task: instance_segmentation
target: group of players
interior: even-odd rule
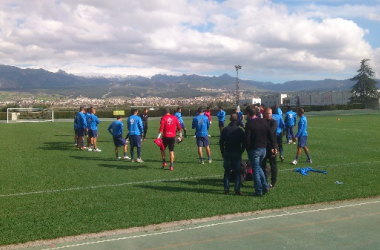
[[[245,111],[247,117],[246,124],[244,124],[240,109],[230,116],[230,124],[221,131],[220,144],[220,149],[223,156],[225,172],[224,177],[224,190],[225,194],[229,194],[229,183],[231,170],[235,171],[235,195],[243,195],[240,190],[241,180],[240,176],[242,153],[247,150],[249,160],[252,166],[252,175],[255,191],[253,196],[261,196],[266,193],[270,188],[274,188],[277,180],[277,166],[276,159],[278,152],[282,162],[284,162],[282,141],[283,133],[286,132],[286,140],[288,144],[295,143],[298,139],[298,146],[295,160],[291,163],[296,165],[303,148],[306,154],[308,163],[312,163],[307,145],[307,120],[304,114],[304,110],[300,107],[296,115],[289,106],[285,116],[285,122],[283,119],[282,111],[277,105],[273,108],[268,107],[248,106]],[[271,183],[267,183],[269,174],[266,170],[266,164],[269,159],[270,166]],[[299,118],[298,127],[298,133],[294,135],[294,127],[296,126],[297,114]],[[244,130],[239,127],[244,127]]]
[[[248,106],[245,111],[247,119],[238,107],[230,117],[230,124],[225,128],[226,112],[220,106],[217,115],[220,134],[220,149],[223,156],[225,172],[224,179],[224,193],[229,194],[229,182],[231,170],[240,173],[242,153],[247,150],[250,161],[253,167],[253,176],[255,187],[255,195],[260,196],[270,188],[275,188],[277,173],[276,157],[278,153],[282,162],[284,162],[282,140],[283,135],[286,131],[286,142],[295,144],[298,139],[298,147],[296,156],[292,164],[296,165],[303,148],[307,156],[307,162],[312,163],[307,145],[307,122],[303,109],[299,109],[296,115],[289,106],[283,120],[282,110],[276,105],[272,108],[260,106]],[[123,147],[124,159],[139,163],[144,162],[141,158],[141,142],[145,140],[148,128],[148,109],[144,109],[140,116],[138,109],[132,109],[127,121],[128,133],[124,139],[123,134],[124,125],[122,121],[122,116],[117,116],[116,120],[109,125],[108,130],[113,137],[116,159],[121,159],[118,152],[118,147]],[[182,118],[182,109],[179,107],[173,116],[169,109],[165,109],[160,121],[160,126],[157,138],[161,144],[162,169],[167,166],[165,148],[169,148],[169,170],[173,170],[174,156],[174,149],[177,133],[179,134],[177,141],[182,141],[182,130],[184,134],[184,138],[188,138],[185,124]],[[97,127],[99,121],[94,108],[85,109],[81,107],[74,120],[76,144],[76,149],[85,149],[89,151],[102,152],[97,146]],[[204,164],[202,147],[206,149],[208,163],[212,163],[211,152],[209,144],[209,135],[208,131],[211,123],[211,114],[209,106],[205,111],[200,107],[192,121],[192,129],[195,129],[195,135],[200,163]],[[239,175],[235,177],[235,194],[241,195],[240,187],[241,183]],[[267,182],[268,174],[266,170],[266,163],[269,160],[272,183]],[[294,130],[297,120],[297,114],[299,118],[298,127],[298,133],[294,135]],[[87,132],[87,147],[84,146],[84,139]],[[130,158],[127,150],[128,140],[130,145]],[[134,158],[134,148],[137,148],[137,159]]]

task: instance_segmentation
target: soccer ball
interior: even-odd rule
[[[182,138],[181,137],[177,137],[175,140],[177,144],[181,143],[182,142]]]

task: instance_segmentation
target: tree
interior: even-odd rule
[[[352,97],[350,99],[351,103],[364,103],[368,100],[372,98],[378,98],[379,96],[378,90],[376,86],[378,82],[374,79],[371,77],[374,77],[374,73],[372,69],[367,63],[371,59],[364,59],[361,61],[361,65],[359,70],[357,70],[358,74],[349,80],[353,81],[357,81],[357,83],[351,88],[351,92],[353,93]]]

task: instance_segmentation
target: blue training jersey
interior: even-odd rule
[[[176,112],[175,115],[180,123],[181,124],[183,124],[184,123],[182,117],[182,113],[180,112]]]
[[[226,112],[224,110],[220,110],[217,114],[216,116],[217,116],[219,121],[225,121]]]
[[[90,114],[87,118],[88,128],[91,130],[97,130],[97,126],[100,122],[98,118],[95,114]]]
[[[295,126],[295,125],[297,121],[297,114],[293,111],[291,110],[285,113],[285,122],[286,126]]]
[[[305,116],[304,115],[300,117],[298,124],[298,132],[296,136],[297,137],[304,136],[308,136],[307,129],[307,120]]]
[[[281,133],[285,126],[285,124],[283,120],[282,115],[277,114],[273,114],[272,117],[272,119],[276,120],[276,121],[278,125],[276,130],[276,134],[278,135],[281,134]]]
[[[109,125],[108,129],[109,133],[110,133],[115,137],[117,137],[122,136],[123,130],[123,126],[124,126],[122,121],[117,120],[113,122]]]
[[[77,124],[77,128],[86,128],[87,126],[87,121],[84,113],[80,112],[78,112],[76,116]]]
[[[192,128],[197,130],[195,132],[195,133],[197,137],[204,137],[208,135],[209,121],[208,117],[202,114],[203,115],[197,115],[197,116],[193,118],[192,124]]]
[[[144,130],[141,117],[136,115],[131,115],[127,120],[127,124],[129,132],[129,135],[139,135],[143,134]]]

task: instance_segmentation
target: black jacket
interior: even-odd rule
[[[240,153],[244,152],[245,148],[245,140],[244,131],[238,126],[234,123],[230,123],[229,125],[222,130],[220,138],[220,150],[223,155],[225,151],[230,152],[235,152]]]
[[[258,148],[267,148],[269,142],[269,147],[274,148],[275,148],[275,142],[273,133],[267,121],[267,120],[261,118],[257,118],[255,119],[250,119],[246,124],[245,130],[246,144],[247,150],[250,150]]]

